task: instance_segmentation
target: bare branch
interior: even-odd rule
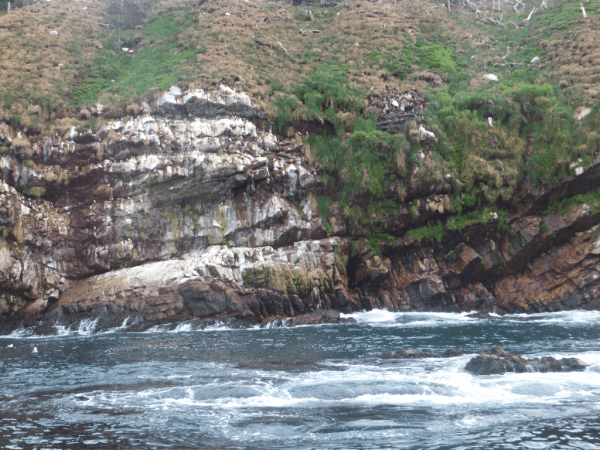
[[[290,56],[288,52],[284,46],[283,46],[281,42],[277,42],[277,43],[283,50],[287,56]]]
[[[491,22],[496,24],[501,27],[505,27],[506,25],[500,21],[496,19],[491,18],[486,16],[483,16],[483,18]]]
[[[533,14],[537,11],[538,11],[539,8],[535,7],[534,7],[526,19],[523,20],[525,21],[529,21]]]

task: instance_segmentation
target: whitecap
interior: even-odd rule
[[[384,309],[376,309],[376,310],[357,312],[349,314],[340,314],[344,318],[353,318],[360,324],[364,324],[379,327],[422,327],[450,325],[461,325],[473,322],[479,320],[468,316],[471,314],[466,312],[460,313],[421,312],[395,312]]]
[[[537,324],[557,324],[566,327],[577,327],[591,325],[595,324],[600,326],[600,311],[573,310],[569,311],[565,311],[542,313],[533,313],[529,314],[525,313],[515,314],[509,314],[502,316],[502,319],[510,321],[533,321]]]

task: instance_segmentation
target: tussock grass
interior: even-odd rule
[[[77,81],[79,74],[95,57],[98,45],[99,25],[103,7],[101,3],[89,2],[81,3],[62,1],[24,7],[0,17],[0,67],[1,71],[0,94],[0,115],[26,118],[29,105],[39,105],[43,110],[37,120],[48,118],[55,112],[66,106],[68,102],[64,95]],[[50,36],[50,31],[58,31],[58,37]],[[35,120],[31,116],[30,123]]]

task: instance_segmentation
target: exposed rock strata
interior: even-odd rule
[[[129,316],[148,323],[196,317],[206,321],[225,316],[253,323],[294,318],[294,323],[335,320],[313,312],[371,309],[451,311],[535,311],[600,308],[600,272],[597,261],[600,251],[600,216],[586,205],[540,217],[538,205],[600,187],[599,164],[553,189],[526,193],[533,205],[512,219],[509,232],[499,230],[497,221],[447,232],[440,243],[415,242],[406,231],[447,215],[448,191],[445,185],[422,183],[422,189],[408,194],[419,201],[417,218],[402,204],[397,212],[369,218],[396,240],[383,240],[375,250],[365,237],[372,231],[363,224],[350,225],[336,204],[329,207],[328,222],[332,235],[328,236],[317,206],[318,166],[310,164],[301,152],[302,138],[275,136],[246,95],[222,86],[213,92],[171,90],[149,103],[130,110],[133,117],[97,105],[90,113],[107,118],[100,130],[68,129],[54,136],[32,137],[0,120],[0,171],[0,305],[2,330],[6,333],[19,326],[46,326],[56,323],[69,324],[87,318],[99,318],[99,326],[112,326]],[[389,96],[378,106],[392,115],[387,126],[420,108],[422,100],[411,92]],[[413,124],[415,139],[426,146],[430,135]]]

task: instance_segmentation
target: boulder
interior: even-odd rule
[[[508,372],[522,373],[527,372],[563,372],[584,370],[586,366],[583,362],[576,358],[565,358],[558,360],[552,357],[535,358],[529,360],[517,355],[507,353],[501,347],[495,347],[491,349],[484,351],[479,355],[471,359],[466,365],[465,370],[476,375],[487,375],[500,374]]]
[[[57,329],[54,327],[47,324],[39,324],[41,325],[37,325],[34,329],[34,333],[35,335],[44,336],[48,336],[57,335],[58,333]]]
[[[132,104],[127,107],[127,113],[133,116],[137,116],[140,112],[141,111],[141,107],[137,104]]]

